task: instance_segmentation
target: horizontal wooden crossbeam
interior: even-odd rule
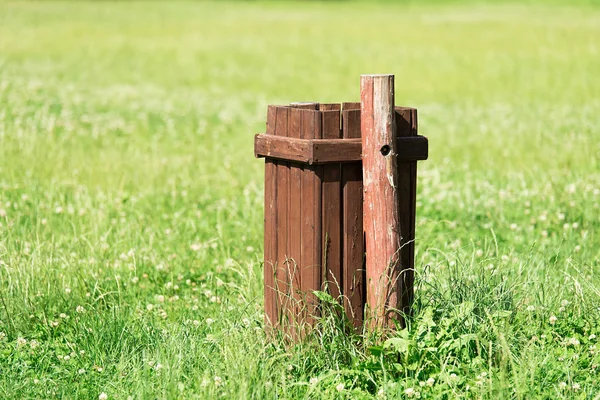
[[[312,165],[316,164],[339,163],[361,161],[362,147],[361,139],[302,139],[263,134],[256,134],[255,139],[255,157],[259,158],[263,157],[284,160]],[[397,156],[399,161],[403,162],[424,160],[428,159],[428,140],[425,136],[397,137]]]

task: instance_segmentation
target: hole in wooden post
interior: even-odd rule
[[[391,151],[391,147],[389,145],[385,145],[381,147],[380,151],[383,156],[387,156],[390,152]]]

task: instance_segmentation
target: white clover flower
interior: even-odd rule
[[[569,338],[567,341],[567,345],[575,346],[579,346],[580,344],[579,340],[577,338],[573,337],[574,338]]]
[[[567,386],[566,382],[562,381],[564,382],[560,382],[558,386],[559,386],[560,389],[563,389],[567,387]]]
[[[217,387],[222,385],[223,383],[222,379],[220,378],[222,377],[216,376],[215,376],[213,380],[214,380],[215,387],[216,385]]]
[[[98,396],[98,400],[106,400],[108,399],[108,395],[104,392],[103,392]]]
[[[68,355],[65,355],[63,358],[64,361],[68,361],[72,358]]]
[[[25,346],[27,344],[27,340],[21,337],[18,337],[16,343],[17,341],[17,346],[20,347]]]
[[[564,307],[568,306],[571,303],[567,300],[562,300],[561,302],[561,306]]]
[[[572,385],[572,389],[575,391],[577,391],[581,388],[579,383],[575,383]]]
[[[557,317],[553,315],[549,317],[549,322],[552,326],[553,325],[557,322]]]
[[[131,278],[131,283],[136,284],[139,282],[139,277],[135,276]]]
[[[190,245],[190,249],[194,251],[198,251],[202,249],[202,245],[199,243],[194,243]]]
[[[161,303],[165,301],[165,299],[164,295],[156,295],[155,298],[157,301]]]
[[[411,397],[416,396],[416,393],[419,393],[415,391],[414,388],[410,387],[406,389],[405,388],[404,393],[408,396],[406,397]]]
[[[200,386],[202,387],[206,387],[210,384],[210,380],[207,378],[205,376],[201,382]]]
[[[147,311],[151,311],[153,308],[154,307],[153,304],[147,304],[146,307]]]
[[[34,349],[38,347],[39,346],[39,342],[38,341],[34,339],[35,340],[31,340],[29,344],[31,349]]]
[[[435,383],[435,379],[432,377],[430,377],[426,382],[428,386],[432,387]]]
[[[530,312],[535,311],[535,306],[531,305],[530,305],[525,309]]]
[[[194,326],[199,326],[200,322],[198,320],[194,320],[193,323]]]
[[[66,287],[65,286],[64,290],[66,294],[70,294],[72,290],[70,289],[72,288]]]
[[[588,339],[591,340],[597,339],[595,338],[598,337],[594,334],[590,334],[592,335],[589,335]]]
[[[60,313],[59,316],[59,318],[64,319],[66,319],[68,317],[67,314],[63,313]]]
[[[6,210],[2,209],[0,209],[0,218],[4,218],[8,215],[7,214]]]
[[[345,387],[343,383],[339,383],[336,387],[336,389],[338,392],[342,392],[343,391]]]
[[[78,370],[78,374],[85,374],[86,370],[82,368]]]
[[[311,377],[309,381],[310,384],[313,385],[317,384],[318,382],[318,378],[316,377]]]
[[[76,308],[76,312],[79,313],[84,313],[86,311],[84,307],[80,305],[79,304]]]

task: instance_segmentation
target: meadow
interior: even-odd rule
[[[0,2],[0,398],[5,399],[273,399],[469,398],[478,399],[600,399],[600,7],[583,2],[473,3],[457,1],[412,3],[298,2]],[[419,131],[430,139],[430,158],[419,164],[417,216],[415,315],[407,328],[385,342],[345,332],[344,321],[325,311],[317,331],[295,347],[268,340],[263,331],[262,243],[263,221],[263,161],[253,158],[253,134],[265,131],[266,105],[303,101],[358,101],[360,75],[367,73],[396,74],[396,103],[419,108]]]

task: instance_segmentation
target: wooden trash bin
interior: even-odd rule
[[[288,106],[268,106],[266,133],[255,136],[255,157],[265,157],[264,266],[264,287],[265,321],[268,327],[295,327],[310,326],[319,311],[318,300],[312,291],[326,291],[342,303],[346,313],[357,329],[363,326],[368,295],[367,291],[365,245],[369,248],[370,233],[363,230],[363,139],[361,135],[361,103],[322,104],[314,103],[294,103]],[[405,107],[392,107],[392,127],[395,137],[391,150],[397,173],[393,184],[399,195],[393,204],[383,206],[394,207],[399,218],[397,231],[403,233],[397,251],[398,259],[392,267],[399,272],[402,280],[393,283],[400,292],[391,307],[408,313],[412,298],[413,284],[416,181],[416,161],[426,159],[428,151],[427,138],[417,135],[417,109]],[[377,243],[372,243],[374,247],[377,252]]]

